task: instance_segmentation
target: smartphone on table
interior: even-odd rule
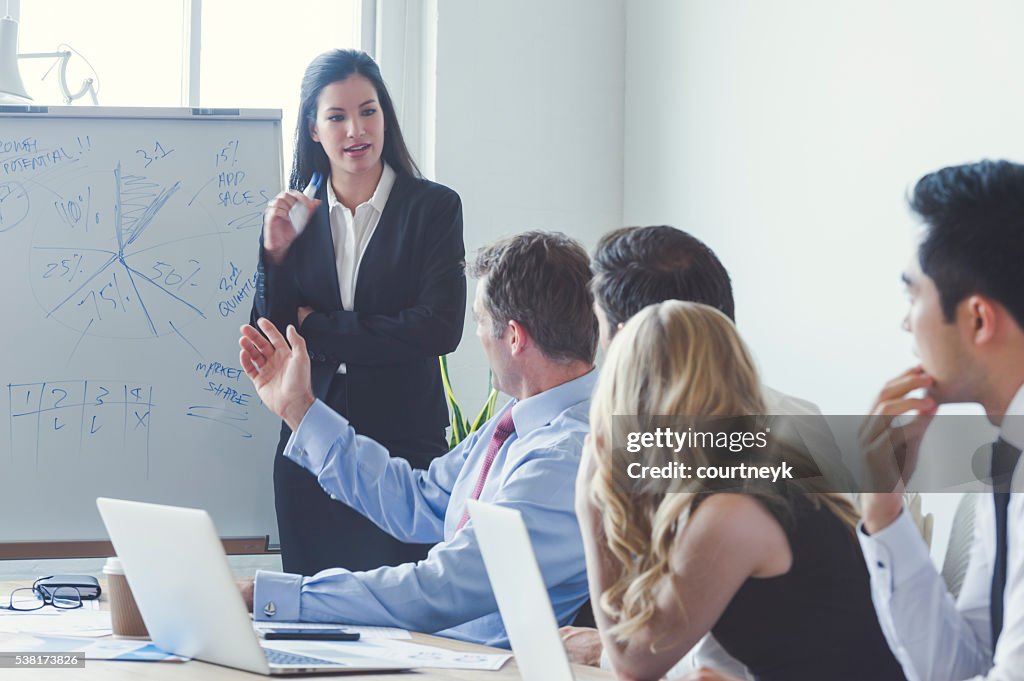
[[[266,640],[303,640],[326,641],[357,641],[360,637],[360,633],[328,628],[321,629],[313,628],[291,629],[260,628],[258,632],[259,636]]]

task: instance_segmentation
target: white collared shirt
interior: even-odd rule
[[[871,579],[872,597],[882,630],[909,681],[958,681],[962,680],[1011,681],[1024,679],[1024,493],[1024,465],[1016,466],[1007,518],[1008,553],[1006,585],[1004,595],[1004,625],[993,656],[990,619],[990,592],[996,548],[995,515],[991,493],[978,498],[970,558],[960,595],[955,603],[930,559],[928,549],[908,514],[904,512],[890,526],[870,536],[859,526],[858,534]],[[1024,447],[1024,386],[1020,387],[1008,408],[1004,422],[999,435],[1016,447]]]
[[[354,310],[354,299],[359,267],[367,246],[378,224],[394,184],[396,176],[395,171],[385,162],[382,174],[374,193],[369,200],[357,206],[353,214],[337,199],[330,180],[327,184],[327,194],[331,231],[334,245],[339,286],[343,310],[350,311]],[[338,373],[346,373],[346,366],[343,362],[339,367]]]

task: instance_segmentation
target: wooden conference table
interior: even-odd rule
[[[39,681],[181,681],[185,679],[201,681],[239,681],[243,679],[272,678],[194,660],[183,663],[123,662],[87,660],[84,668],[66,669],[26,668],[22,669],[0,669],[0,678]],[[343,681],[347,679],[373,681],[507,681],[521,679],[515,660],[511,659],[498,671],[439,669],[426,669],[387,674],[301,675],[293,678],[334,678]],[[506,651],[425,634],[412,633],[413,642],[445,648],[450,650],[481,653]],[[614,675],[608,671],[573,664],[576,679],[598,680],[615,679]],[[15,588],[30,586],[31,582],[0,582],[0,598],[4,598]],[[0,631],[0,642],[16,635]],[[101,609],[107,609],[106,594],[101,597]]]

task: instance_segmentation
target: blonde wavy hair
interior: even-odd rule
[[[595,469],[590,498],[602,512],[602,530],[609,549],[621,572],[618,580],[601,595],[600,607],[617,621],[610,631],[619,641],[626,641],[655,615],[657,586],[669,576],[672,545],[694,504],[709,493],[705,481],[673,481],[667,490],[663,480],[655,486],[638,485],[624,474],[621,457],[613,462],[613,415],[617,432],[644,432],[654,416],[705,418],[766,415],[760,379],[751,355],[730,320],[720,312],[706,305],[679,301],[668,301],[647,307],[632,318],[617,335],[609,349],[592,402],[590,417]],[[796,486],[811,494],[813,504],[826,506],[852,530],[858,516],[846,498],[826,492],[819,478],[799,472],[817,470],[808,453],[786,449],[784,458],[795,469]],[[677,455],[678,459],[693,466],[723,464],[720,453],[693,446]],[[789,508],[789,500],[776,485],[762,485],[751,491],[767,504]]]

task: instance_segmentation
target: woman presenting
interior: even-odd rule
[[[392,455],[406,458],[413,467],[426,468],[432,459],[448,450],[444,434],[449,421],[437,356],[454,351],[461,338],[466,300],[461,198],[447,187],[422,179],[406,147],[391,100],[376,63],[364,52],[334,49],[315,58],[304,74],[290,189],[271,200],[265,216],[252,321],[265,316],[281,328],[294,323],[305,338],[312,361],[311,376],[315,395],[348,419],[359,433],[387,445]],[[419,560],[428,547],[399,543],[349,507],[329,498],[312,475],[281,455],[291,431],[283,424],[274,465],[275,500],[284,571],[308,575],[333,566],[361,570]],[[301,193],[316,173],[323,178],[313,200]]]

